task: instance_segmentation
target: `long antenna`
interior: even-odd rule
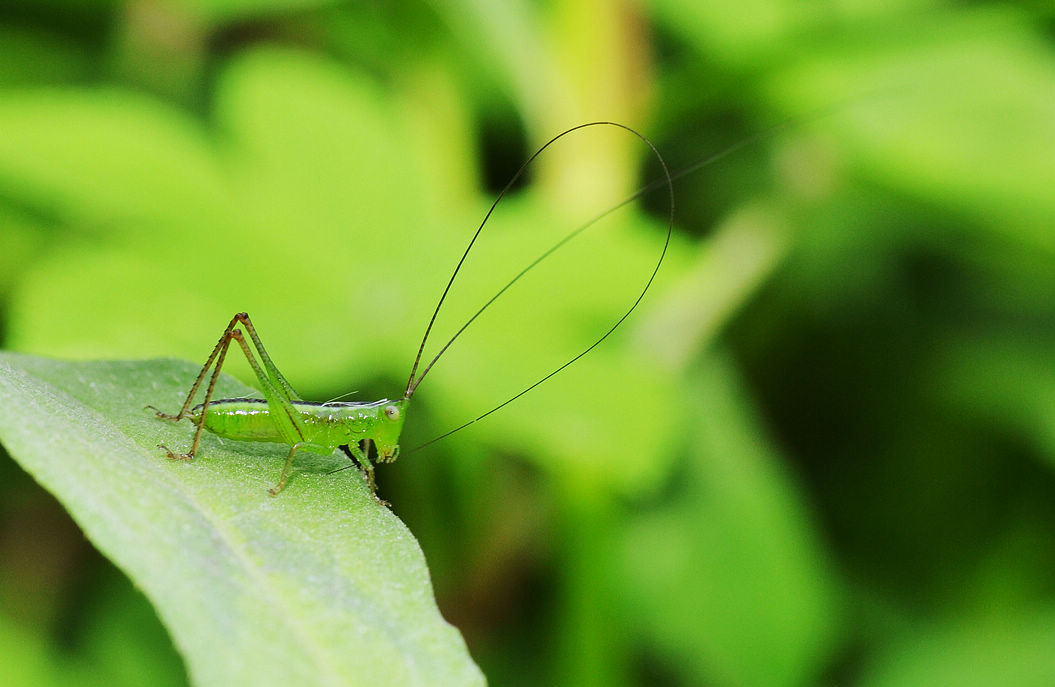
[[[603,336],[582,352],[527,388],[483,414],[404,453],[413,453],[445,438],[490,415],[536,387],[581,358],[608,337],[629,315],[637,306],[650,286],[665,256],[672,232],[674,211],[673,182],[757,142],[769,139],[789,128],[839,112],[861,100],[867,100],[884,91],[901,89],[880,89],[835,102],[800,115],[787,118],[671,173],[665,161],[651,141],[638,132],[622,124],[604,121],[592,122],[571,128],[552,138],[532,155],[520,168],[495,199],[458,263],[433,313],[417,353],[404,396],[409,398],[435,363],[468,326],[508,289],[529,271],[575,237],[605,217],[664,184],[668,186],[670,198],[670,215],[667,235],[660,258],[645,287],[632,306]],[[504,286],[490,299],[463,325],[426,366],[421,375],[415,381],[415,375],[427,340],[439,311],[456,276],[473,245],[500,200],[504,197],[534,159],[553,143],[568,134],[582,128],[600,125],[611,125],[629,131],[647,144],[659,161],[663,171],[663,176],[649,183],[563,237],[533,261]]]
[[[585,349],[537,381],[492,409],[470,421],[414,449],[415,451],[458,431],[493,413],[522,396],[560,372],[588,353],[608,337],[636,308],[650,287],[663,261],[672,236],[674,220],[674,205],[673,180],[665,161],[654,144],[646,137],[628,126],[613,122],[600,121],[580,125],[565,131],[551,139],[537,151],[524,163],[495,200],[462,256],[431,318],[414,364],[404,397],[409,398],[436,362],[473,321],[524,275],[567,243],[606,216],[664,182],[668,185],[669,201],[669,212],[667,232],[660,256],[644,287],[628,310],[599,338]],[[415,377],[425,343],[440,308],[462,264],[497,204],[522,174],[528,165],[546,148],[564,136],[582,128],[601,125],[615,126],[635,135],[648,146],[662,167],[664,178],[645,187],[618,204],[600,214],[563,237],[530,263],[507,283],[478,310],[451,338],[425,367],[420,376]]]
[[[412,395],[427,373],[449,347],[467,327],[510,287],[529,271],[575,237],[610,214],[663,185],[668,185],[673,196],[672,182],[684,177],[756,143],[773,137],[785,130],[839,111],[870,94],[864,94],[833,103],[804,114],[787,118],[751,135],[741,139],[672,173],[654,145],[645,137],[636,131],[622,124],[604,121],[592,122],[569,129],[554,137],[532,155],[520,168],[496,198],[463,254],[433,314],[418,351],[405,392],[405,397]],[[515,276],[490,299],[464,324],[427,365],[416,381],[414,377],[426,342],[439,310],[461,266],[478,236],[499,202],[515,183],[534,159],[550,145],[562,137],[579,129],[599,125],[612,125],[629,131],[646,143],[660,162],[665,175],[647,184],[563,237]]]
[[[412,395],[426,374],[458,336],[488,307],[527,272],[569,241],[608,215],[661,186],[688,175],[757,142],[771,137],[793,125],[821,116],[838,108],[833,105],[801,117],[789,118],[757,133],[742,139],[671,174],[665,162],[654,145],[645,137],[627,126],[615,122],[600,121],[583,124],[558,134],[539,149],[521,166],[495,199],[460,259],[433,313],[418,350],[404,395],[407,399]],[[475,313],[441,349],[438,353],[426,366],[420,377],[415,378],[423,351],[439,311],[461,267],[486,223],[498,204],[534,160],[550,145],[564,136],[579,129],[598,125],[612,125],[629,131],[647,143],[663,166],[664,176],[649,183],[563,237],[513,278]]]
[[[439,355],[431,361],[420,377],[415,378],[423,351],[440,310],[458,273],[480,234],[499,203],[504,198],[534,160],[552,144],[569,134],[584,128],[605,125],[615,126],[631,132],[647,143],[658,156],[658,152],[651,142],[642,135],[629,127],[618,123],[605,121],[597,121],[579,125],[566,130],[553,137],[532,154],[520,167],[496,197],[474,234],[458,262],[432,314],[416,355],[404,394],[404,398],[409,398],[414,392]],[[441,354],[452,343],[453,339],[441,350]],[[454,338],[464,330],[464,325]],[[523,272],[512,281],[522,276]],[[664,162],[660,156],[660,163]],[[509,286],[511,282],[503,290]]]

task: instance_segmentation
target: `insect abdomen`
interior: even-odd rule
[[[210,432],[223,437],[237,440],[285,442],[270,416],[268,404],[262,399],[225,399],[210,402],[204,426]],[[196,423],[199,421],[202,410],[200,405],[192,410],[191,420]]]
[[[369,436],[369,431],[377,421],[377,404],[323,404],[299,401],[294,401],[291,406],[300,414],[304,430],[304,440],[314,444],[336,447],[340,445],[354,443]],[[271,416],[269,405],[264,399],[247,399],[242,398],[211,401],[204,426],[208,431],[219,436],[237,440],[289,443],[279,432]],[[192,409],[191,420],[199,422],[202,406]]]

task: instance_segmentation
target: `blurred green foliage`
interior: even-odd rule
[[[605,118],[642,128],[676,169],[754,136],[743,149],[677,182],[678,234],[652,292],[614,338],[553,381],[476,426],[379,471],[383,492],[424,548],[441,607],[494,685],[1051,684],[1055,526],[1055,298],[1055,12],[1039,3],[717,1],[356,3],[280,0],[49,0],[0,8],[0,313],[4,348],[68,358],[204,358],[233,312],[250,311],[278,365],[305,398],[398,394],[433,303],[494,192],[536,146],[567,126]],[[185,677],[139,593],[85,544],[44,493],[8,461],[0,465],[0,655],[24,684],[178,682]],[[486,410],[587,345],[631,303],[662,244],[662,193],[621,212],[504,298],[451,349],[416,395],[405,444],[410,447]],[[594,131],[541,157],[528,185],[501,205],[442,316],[437,344],[540,248],[657,176],[646,149],[627,135]]]

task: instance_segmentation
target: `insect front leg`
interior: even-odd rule
[[[357,444],[349,444],[341,447],[349,458],[358,464],[360,472],[367,483],[371,494],[378,503],[385,506],[391,505],[377,496],[377,487],[374,472],[374,467],[368,456],[370,447],[370,439],[364,439],[362,448]]]

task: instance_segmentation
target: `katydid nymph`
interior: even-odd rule
[[[175,422],[188,417],[197,427],[189,450],[181,454],[159,444],[171,460],[191,460],[197,454],[204,430],[221,437],[238,440],[283,443],[291,446],[278,481],[269,491],[274,496],[284,489],[291,473],[294,456],[300,451],[329,455],[339,447],[359,465],[372,495],[376,496],[376,482],[370,457],[370,443],[376,447],[377,462],[392,462],[399,454],[399,441],[410,399],[426,375],[455,340],[487,308],[526,273],[606,215],[656,186],[649,186],[561,238],[502,287],[454,335],[418,375],[422,354],[439,312],[465,260],[497,206],[529,166],[547,148],[565,136],[587,127],[614,126],[635,136],[648,146],[665,174],[661,182],[668,187],[669,207],[666,237],[654,269],[629,309],[593,344],[539,380],[491,410],[436,439],[442,438],[479,420],[525,394],[590,352],[613,332],[632,313],[650,287],[665,257],[673,231],[674,203],[672,177],[661,155],[649,139],[626,125],[602,121],[579,125],[556,135],[531,155],[497,196],[461,256],[433,312],[417,352],[403,396],[395,400],[385,399],[373,402],[310,402],[302,400],[272,361],[247,313],[235,314],[200,371],[178,413],[168,414],[148,405],[160,419]],[[213,399],[217,380],[232,341],[236,342],[248,360],[265,398]],[[211,368],[202,404],[192,405]]]

